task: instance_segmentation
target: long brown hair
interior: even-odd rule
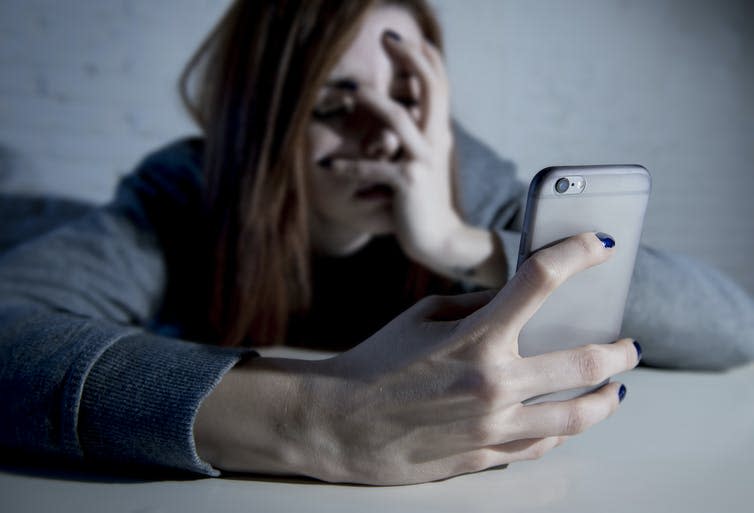
[[[306,181],[306,130],[320,85],[355,36],[366,13],[379,2],[404,6],[413,14],[426,38],[440,48],[442,44],[438,23],[424,0],[383,1],[377,0],[236,0],[188,63],[179,79],[182,102],[204,133],[203,167],[205,186],[208,311],[211,341],[224,345],[284,343],[289,315],[307,311],[311,300],[310,251]],[[413,263],[408,293],[416,300],[425,294],[432,277],[427,270]]]

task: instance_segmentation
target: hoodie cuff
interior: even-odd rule
[[[143,333],[139,333],[117,341],[102,354],[90,370],[83,387],[78,420],[78,437],[85,459],[102,462],[169,467],[217,477],[220,473],[197,455],[193,434],[193,424],[200,404],[226,374],[241,358],[259,356],[256,352],[243,348],[226,348],[195,343]]]

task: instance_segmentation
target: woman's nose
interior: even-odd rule
[[[372,130],[365,138],[363,146],[363,150],[366,157],[370,159],[382,159],[387,160],[391,159],[397,155],[400,149],[400,141],[396,133],[392,130],[383,126]]]

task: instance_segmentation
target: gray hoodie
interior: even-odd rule
[[[192,433],[193,421],[201,401],[240,358],[256,354],[248,348],[223,348],[201,343],[200,331],[191,325],[199,302],[186,300],[200,293],[192,277],[196,244],[192,229],[200,219],[202,142],[183,139],[148,156],[134,172],[121,181],[113,201],[32,239],[15,245],[0,258],[0,446],[26,454],[63,457],[77,460],[170,467],[210,475],[219,473],[197,456]],[[724,369],[754,359],[754,303],[749,295],[720,272],[688,258],[642,247],[638,256],[624,321],[624,333],[642,341],[645,365],[692,369]],[[462,213],[471,224],[496,230],[508,255],[516,255],[518,239],[514,221],[521,206],[522,188],[511,166],[456,125]],[[384,261],[387,254],[397,263],[402,258],[388,238],[370,245],[353,258],[322,264],[315,279],[330,284],[349,281],[343,269],[360,267],[360,259]],[[377,328],[396,312],[384,311],[363,322]],[[321,305],[337,312],[339,305]],[[390,276],[390,266],[384,266],[384,276]],[[515,258],[509,260],[511,276]],[[13,230],[6,224],[0,231]]]

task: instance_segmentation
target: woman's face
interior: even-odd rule
[[[335,66],[318,94],[308,131],[310,165],[307,174],[309,192],[312,242],[316,251],[336,255],[348,254],[362,247],[374,235],[393,232],[392,207],[392,191],[386,185],[359,179],[351,174],[335,173],[329,164],[335,159],[346,159],[350,161],[389,160],[397,158],[401,152],[401,144],[393,129],[367,108],[355,102],[351,84],[370,87],[408,109],[415,118],[419,115],[415,106],[418,84],[415,77],[409,76],[386,52],[383,40],[386,31],[390,30],[399,34],[402,40],[420,42],[422,34],[412,15],[404,9],[396,6],[380,6],[368,13],[362,26],[355,39]]]

